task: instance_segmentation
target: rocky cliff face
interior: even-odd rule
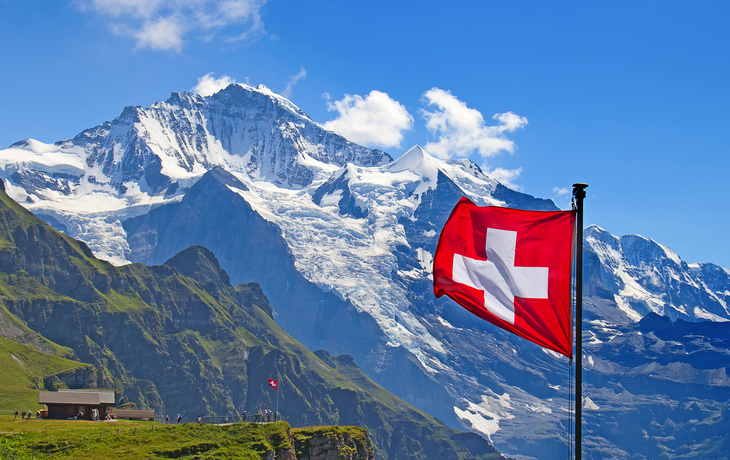
[[[293,432],[291,437],[296,455],[296,460],[374,460],[374,453],[372,444],[366,431],[362,429],[346,427],[316,427],[312,428],[298,429]]]
[[[586,403],[584,413],[586,442],[592,447],[594,458],[657,458],[690,449],[694,456],[705,458],[726,458],[728,453],[727,433],[730,428],[727,405],[730,393],[728,350],[730,346],[730,324],[723,322],[710,324],[675,320],[650,313],[639,322],[620,327],[601,320],[592,320],[584,339],[584,375]],[[589,304],[592,311],[597,305],[592,300]]]
[[[89,367],[77,369],[62,372],[43,379],[44,389],[51,390],[58,387],[64,388],[71,388],[75,389],[82,388],[97,388],[98,380],[96,369]]]

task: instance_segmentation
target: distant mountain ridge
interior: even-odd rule
[[[471,160],[438,160],[416,145],[394,162],[383,152],[361,148],[321,129],[291,103],[267,90],[233,85],[208,98],[183,93],[148,109],[127,109],[130,129],[92,128],[98,135],[52,146],[29,141],[0,152],[0,173],[10,194],[55,227],[87,242],[94,253],[119,265],[128,261],[161,264],[193,244],[211,249],[234,284],[257,281],[270,301],[277,323],[307,347],[352,355],[369,378],[453,427],[462,426],[480,433],[505,452],[521,458],[558,458],[564,454],[567,431],[567,362],[519,340],[466,313],[450,301],[433,297],[430,270],[438,235],[454,204],[464,195],[479,204],[546,210],[558,209],[553,202],[511,190],[486,175]],[[586,363],[586,393],[626,385],[626,392],[654,405],[653,412],[634,418],[632,410],[608,394],[590,399],[629,430],[640,432],[647,423],[665,424],[664,414],[680,419],[688,415],[678,409],[681,397],[665,372],[647,377],[642,369],[615,365],[629,357],[611,354],[611,340],[643,341],[660,351],[654,359],[680,363],[673,348],[633,330],[646,314],[658,313],[679,321],[729,320],[727,304],[730,282],[727,270],[712,264],[686,264],[667,248],[645,237],[617,237],[597,227],[588,227],[584,244],[585,341],[595,348],[594,362],[610,362],[598,372]],[[631,458],[632,454],[650,456],[659,448],[675,456],[682,447],[662,440],[670,435],[691,444],[703,435],[704,424],[695,435],[666,426],[638,445],[616,430],[598,431],[589,445],[594,458]],[[714,409],[723,399],[726,369],[717,359],[726,350],[708,337],[711,355],[700,354],[687,375],[672,376],[693,388],[703,416],[712,417]],[[157,163],[164,177],[156,181],[156,166],[147,174],[144,165]],[[155,146],[127,150],[112,146]],[[597,413],[593,423],[610,423]],[[130,165],[127,176],[122,171],[117,165]]]
[[[626,235],[619,238],[596,226],[589,226],[584,232],[585,246],[591,256],[597,257],[601,283],[609,290],[620,309],[634,321],[638,321],[648,313],[653,312],[672,319],[723,321],[730,321],[730,309],[727,304],[730,299],[730,271],[716,265],[707,263],[689,265],[669,248],[650,239],[636,235]]]

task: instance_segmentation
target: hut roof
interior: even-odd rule
[[[115,397],[113,391],[98,391],[76,390],[59,390],[55,392],[43,391],[39,393],[39,404],[63,404],[88,405],[115,404]]]
[[[91,390],[83,389],[79,390],[65,389],[58,389],[57,392],[70,393],[77,393],[81,392],[86,393],[95,393],[99,394],[100,398],[99,404],[115,404],[115,394],[113,390]]]

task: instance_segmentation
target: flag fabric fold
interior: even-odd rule
[[[462,198],[454,208],[440,236],[433,264],[433,284],[436,297],[446,295],[474,314],[497,326],[561,354],[572,357],[571,276],[575,220],[575,211],[530,211],[496,207],[479,207],[466,198]]]

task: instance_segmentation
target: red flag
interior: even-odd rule
[[[276,380],[269,378],[268,382],[270,386],[276,390],[278,389],[278,380]]]
[[[434,292],[437,298],[446,295],[471,312],[497,326],[554,351],[572,358],[572,327],[570,303],[572,254],[575,219],[575,211],[542,212],[495,207],[480,207],[463,197],[456,205],[442,231],[434,258],[433,269]]]

